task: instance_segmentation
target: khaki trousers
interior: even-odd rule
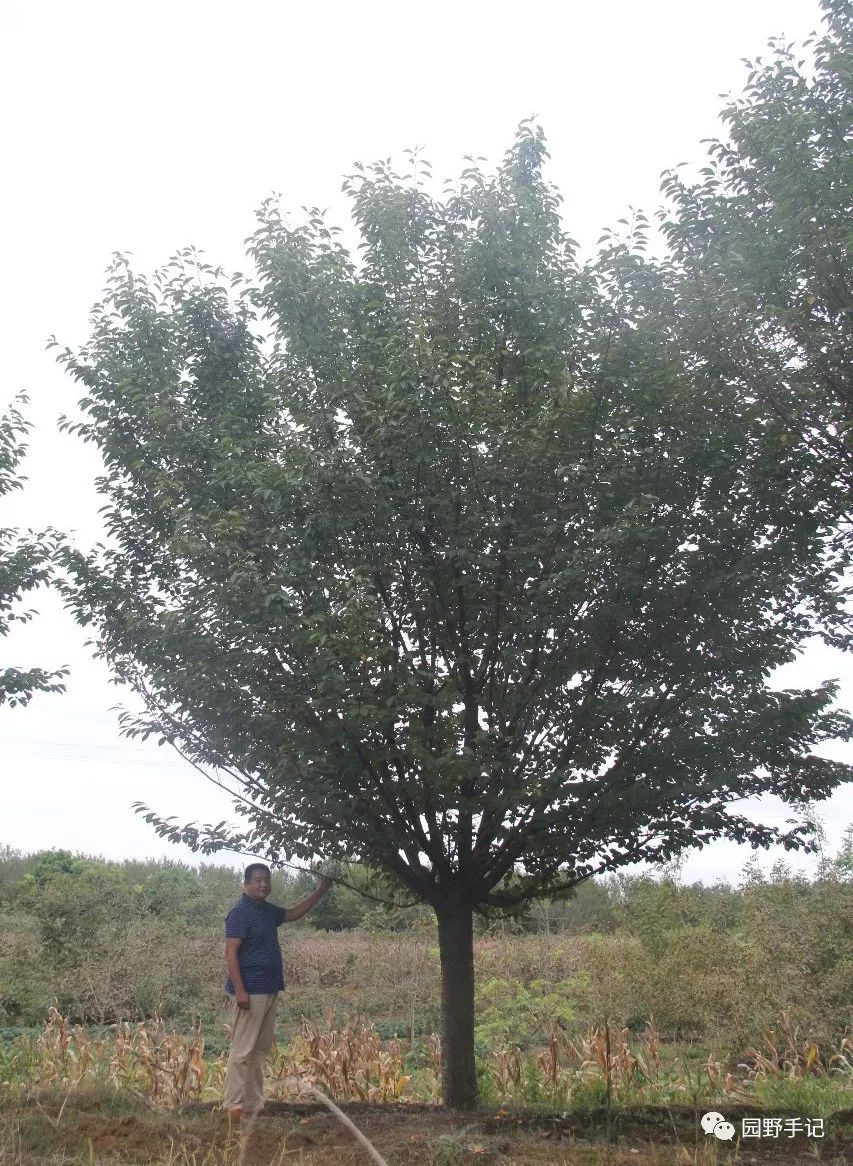
[[[240,1009],[233,1003],[229,1054],[227,1062],[223,1105],[226,1110],[241,1109],[250,1115],[259,1111],[263,1104],[263,1071],[266,1055],[274,1043],[277,993],[267,994],[250,994],[250,1009]]]

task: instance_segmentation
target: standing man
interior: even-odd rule
[[[229,912],[226,919],[225,960],[228,972],[226,987],[234,1002],[229,1053],[226,1071],[224,1107],[231,1116],[256,1115],[263,1106],[263,1068],[266,1055],[274,1042],[275,1028],[275,1006],[278,992],[284,989],[282,957],[276,929],[285,921],[292,922],[304,916],[327,892],[332,885],[331,879],[322,877],[316,889],[304,900],[292,907],[282,908],[267,902],[271,889],[271,871],[264,863],[252,863],[245,870],[242,897]]]

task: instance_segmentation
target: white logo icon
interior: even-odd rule
[[[702,1127],[706,1134],[712,1134],[720,1140],[725,1141],[731,1140],[735,1134],[735,1129],[734,1125],[726,1120],[723,1115],[714,1111],[706,1113],[702,1118],[701,1123]]]

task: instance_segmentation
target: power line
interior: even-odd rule
[[[4,743],[18,745],[41,744],[52,747],[73,748],[88,747],[100,749],[122,750],[129,753],[138,751],[131,746],[102,743],[94,744],[90,742],[81,741],[75,742],[51,741],[40,738],[23,738],[19,739],[4,737]]]
[[[109,764],[117,766],[132,765],[146,765],[152,768],[171,768],[187,771],[192,768],[179,762],[166,760],[162,761],[155,758],[135,757],[130,756],[120,757],[96,756],[73,754],[12,753],[0,752],[0,758],[9,762],[18,761],[42,761],[70,763],[97,764]]]
[[[145,752],[119,745],[103,744],[93,744],[89,742],[42,741],[30,739],[3,738],[3,746],[30,746],[27,752],[10,751],[5,748],[0,752],[0,758],[9,761],[23,760],[30,761],[53,761],[125,765],[132,764],[185,770],[192,767],[187,761],[176,759],[171,751],[165,755],[161,752],[158,757],[151,751]],[[33,752],[33,746],[37,750],[43,746],[50,749],[66,749],[71,752],[65,754]],[[80,754],[77,750],[86,750],[86,754]]]

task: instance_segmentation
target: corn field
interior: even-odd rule
[[[739,1063],[723,1065],[712,1052],[702,1061],[669,1055],[652,1021],[635,1040],[628,1029],[607,1023],[573,1035],[556,1022],[549,1026],[543,1047],[524,1052],[519,1045],[497,1046],[481,1059],[481,1083],[485,1099],[506,1105],[536,1101],[571,1108],[626,1102],[756,1101],[774,1085],[819,1084],[848,1106],[853,1102],[853,1031],[848,1029],[833,1047],[823,1047],[793,1024],[789,1013],[783,1013],[776,1028],[768,1029],[760,1046],[746,1050]],[[157,1108],[175,1110],[189,1102],[221,1098],[226,1057],[205,1058],[204,1034],[198,1021],[189,1033],[170,1032],[159,1015],[142,1024],[115,1024],[108,1035],[93,1037],[52,1007],[39,1036],[19,1039],[5,1058],[2,1089],[57,1089],[71,1093],[85,1083],[99,1083],[130,1093]],[[442,1062],[440,1037],[433,1034],[413,1048],[407,1039],[381,1040],[373,1026],[359,1018],[335,1028],[330,1015],[324,1028],[305,1021],[286,1047],[274,1047],[267,1061],[267,1095],[281,1101],[297,1096],[305,1083],[336,1099],[376,1102],[435,1101],[439,1099]]]
[[[286,1050],[275,1050],[267,1062],[274,1096],[283,1082],[301,1079],[337,1099],[354,1099],[364,1101],[398,1101],[409,1096],[410,1076],[404,1072],[403,1043],[397,1038],[383,1043],[372,1026],[357,1020],[339,1030],[330,1027],[324,1031],[305,1022]]]
[[[35,1040],[25,1037],[19,1038],[5,1067],[3,1086],[8,1087],[17,1081],[39,1089],[47,1088],[76,1089],[85,1082],[104,1083],[146,1099],[156,1106],[174,1109],[189,1100],[220,1092],[224,1079],[224,1056],[211,1062],[204,1059],[204,1040],[199,1021],[187,1035],[168,1031],[161,1017],[155,1015],[150,1021],[133,1025],[125,1023],[113,1025],[110,1036],[92,1037],[80,1024],[73,1025],[53,1006],[41,1033]]]

